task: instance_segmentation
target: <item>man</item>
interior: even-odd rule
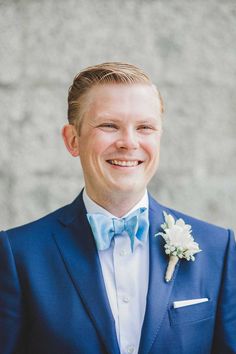
[[[65,144],[72,156],[80,157],[86,186],[74,202],[35,222],[0,233],[0,354],[7,354],[116,354],[121,353],[160,354],[223,354],[236,353],[236,248],[232,231],[205,223],[158,204],[146,191],[147,185],[157,169],[159,160],[163,105],[160,94],[145,73],[134,65],[123,63],[104,63],[84,70],[75,79],[69,91],[68,123],[62,131]]]

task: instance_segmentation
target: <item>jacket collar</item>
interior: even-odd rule
[[[54,234],[54,238],[64,261],[67,271],[86,309],[88,314],[97,330],[108,352],[118,354],[119,350],[116,334],[114,319],[110,307],[105,287],[100,263],[98,254],[92,233],[86,217],[86,210],[82,198],[82,191],[75,201],[63,209],[59,216],[59,220],[63,227],[63,231]]]
[[[178,265],[177,266],[172,282],[166,283],[164,277],[168,263],[168,259],[164,251],[164,240],[160,237],[155,237],[153,236],[161,230],[161,225],[164,221],[163,211],[169,212],[169,210],[158,203],[149,195],[149,214],[150,228],[149,232],[150,252],[149,282],[146,309],[139,349],[139,354],[145,354],[150,352],[152,345],[157,338],[165,315],[166,315],[169,300],[174,283],[174,279],[177,271]]]

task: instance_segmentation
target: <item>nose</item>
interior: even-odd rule
[[[139,145],[138,137],[136,131],[135,129],[135,131],[132,129],[126,129],[125,131],[121,132],[116,142],[116,147],[119,149],[133,150],[138,149]]]

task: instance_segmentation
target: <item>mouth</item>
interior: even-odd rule
[[[144,162],[140,160],[119,160],[113,159],[115,160],[107,160],[108,163],[115,166],[126,167],[135,167],[141,164],[142,163]]]

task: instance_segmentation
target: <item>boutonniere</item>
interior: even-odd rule
[[[164,215],[165,223],[161,225],[163,232],[158,232],[155,236],[159,235],[163,237],[165,241],[165,252],[169,257],[169,261],[167,269],[165,276],[165,280],[168,282],[171,280],[177,263],[180,259],[185,259],[188,261],[195,261],[194,253],[195,254],[201,251],[198,244],[194,240],[193,236],[190,234],[192,233],[191,226],[185,223],[183,219],[179,219],[175,221],[174,217],[164,211],[163,213]]]

